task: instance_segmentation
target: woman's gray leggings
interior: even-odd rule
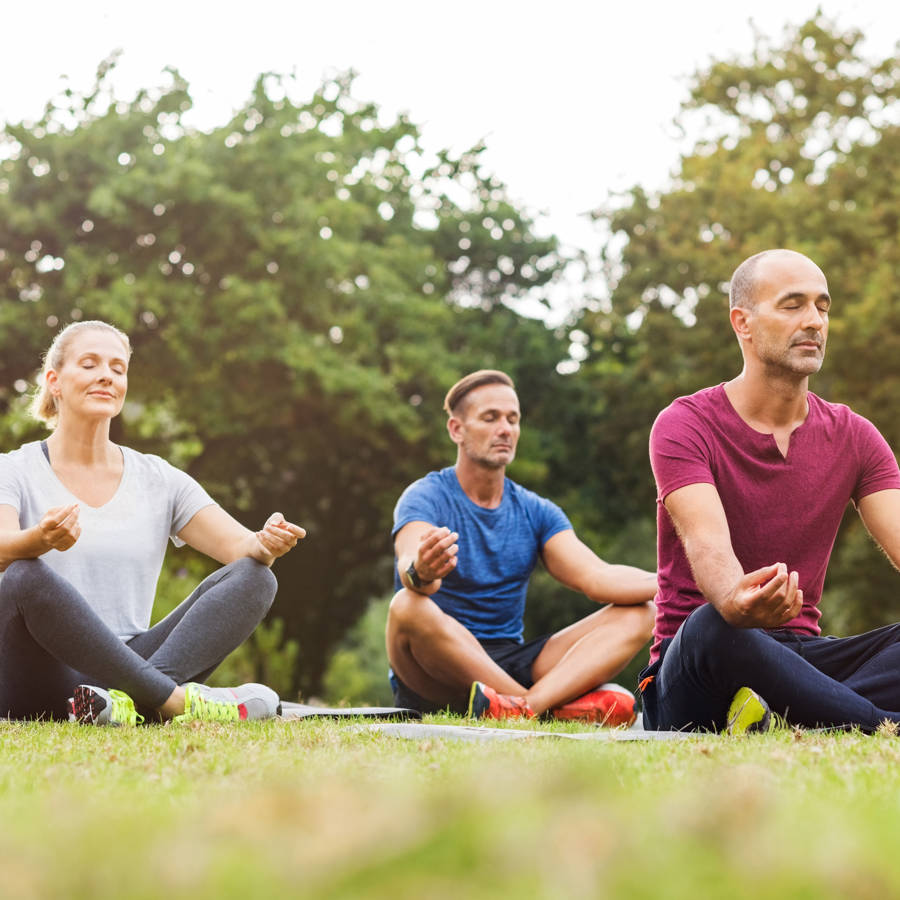
[[[162,705],[178,684],[205,680],[222,660],[250,636],[272,605],[277,586],[272,570],[251,558],[242,558],[209,575],[174,611],[156,625],[124,642],[105,625],[78,590],[39,559],[16,560],[6,569],[0,582],[0,718],[65,718],[74,687],[81,683],[123,690],[143,709],[152,710]]]

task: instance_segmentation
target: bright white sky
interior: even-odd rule
[[[541,223],[570,246],[594,250],[599,240],[582,214],[606,201],[610,193],[640,183],[651,188],[661,186],[678,158],[680,146],[672,122],[687,91],[688,76],[711,59],[751,50],[754,28],[777,38],[787,24],[800,24],[820,6],[841,25],[861,28],[870,54],[887,57],[900,39],[900,4],[881,0],[755,0],[751,3],[584,0],[457,0],[453,3],[416,0],[318,2],[263,0],[239,4],[229,0],[157,0],[148,4],[116,0],[46,1],[40,5],[7,4],[3,11],[4,49],[0,57],[0,118],[12,121],[39,116],[45,101],[59,90],[63,73],[77,90],[89,87],[98,62],[116,48],[124,50],[114,79],[121,97],[161,83],[164,66],[175,65],[191,84],[199,126],[220,124],[246,99],[254,79],[261,71],[295,72],[308,93],[329,73],[353,67],[360,73],[355,89],[357,98],[376,101],[386,112],[406,111],[423,127],[425,147],[463,149],[485,138],[489,167],[509,185],[513,198],[545,216]]]

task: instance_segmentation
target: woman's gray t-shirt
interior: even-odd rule
[[[169,538],[178,546],[184,545],[176,536],[199,510],[215,502],[195,480],[157,456],[122,447],[124,466],[121,482],[114,496],[103,507],[94,508],[77,499],[59,480],[37,441],[0,456],[0,504],[12,506],[17,512],[22,530],[37,525],[49,509],[79,502],[79,522],[83,531],[75,544],[66,551],[50,550],[40,558],[57,573],[70,581],[113,632],[125,641],[149,627],[156,586]]]

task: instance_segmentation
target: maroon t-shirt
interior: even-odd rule
[[[820,602],[827,565],[842,516],[848,502],[885,489],[900,489],[900,471],[893,453],[874,425],[845,406],[827,402],[808,392],[809,413],[805,422],[792,433],[787,457],[782,457],[773,435],[756,432],[739,416],[729,400],[722,384],[677,400],[659,414],[651,432],[650,456],[657,487],[658,575],[657,614],[651,660],[656,660],[661,639],[673,636],[684,619],[705,600],[696,585],[682,545],[663,502],[668,493],[697,482],[716,486],[729,524],[732,547],[745,573],[782,561],[798,574],[804,597],[801,613],[784,627],[808,634],[819,634]]]

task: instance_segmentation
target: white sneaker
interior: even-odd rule
[[[185,713],[175,717],[173,721],[228,721],[259,720],[271,718],[278,714],[280,703],[278,695],[264,684],[249,683],[233,688],[214,688],[203,684],[191,682],[184,685],[185,691]]]

